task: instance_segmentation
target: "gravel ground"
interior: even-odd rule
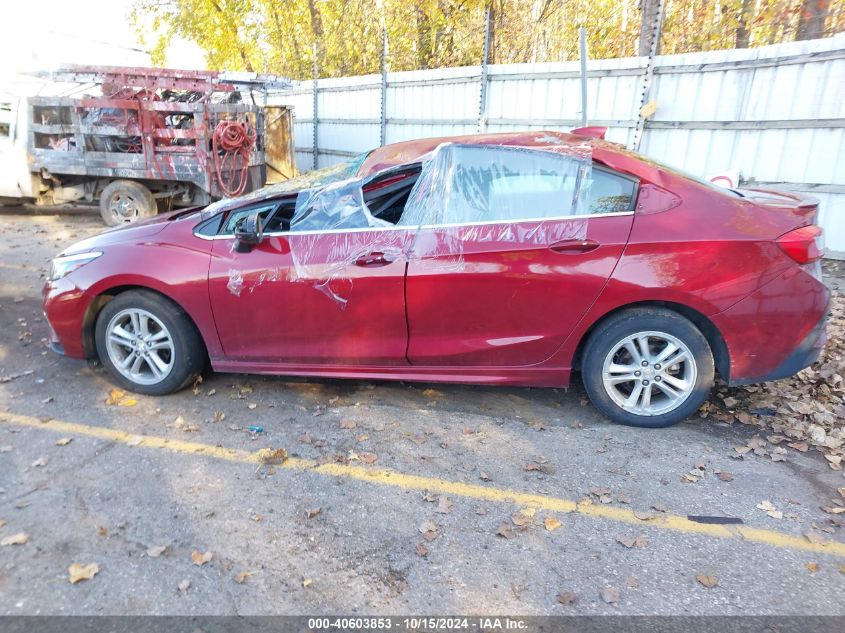
[[[726,389],[714,396],[705,415],[666,430],[648,431],[612,425],[589,405],[580,386],[568,390],[477,387],[210,374],[194,388],[162,399],[116,393],[101,371],[48,352],[39,300],[48,258],[72,242],[102,230],[97,214],[86,211],[45,216],[6,208],[0,220],[0,539],[27,542],[0,546],[0,614],[417,614],[436,613],[845,615],[845,558],[839,508],[845,478],[819,450],[777,449],[782,442],[767,439],[776,410],[742,424],[746,393]],[[687,515],[733,516],[760,533],[717,527],[721,535],[688,527]],[[261,464],[256,451],[284,448],[290,458],[280,465]],[[94,563],[98,572],[90,579],[69,583],[69,566],[79,563],[81,576],[92,575]],[[828,266],[837,284],[842,272]]]

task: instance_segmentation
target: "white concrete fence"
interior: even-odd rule
[[[832,38],[749,49],[716,51],[656,57],[648,101],[656,101],[657,109],[645,124],[639,150],[647,155],[702,177],[729,170],[740,170],[743,182],[752,181],[764,186],[810,193],[821,200],[820,223],[825,228],[829,255],[845,259],[845,33]],[[270,103],[293,105],[298,168],[302,171],[331,164],[378,146],[383,132],[386,144],[413,138],[472,133],[484,126],[490,132],[531,129],[568,130],[581,124],[579,61],[571,62],[488,66],[486,76],[480,66],[415,71],[319,80],[315,97],[313,81],[297,83],[292,90],[271,95]],[[589,61],[587,87],[589,124],[609,127],[607,139],[633,146],[648,60],[640,57]],[[487,81],[486,103],[480,103],[482,81]],[[315,135],[314,105],[318,111]]]

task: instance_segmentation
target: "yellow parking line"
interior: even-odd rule
[[[423,490],[465,498],[511,504],[554,512],[574,514],[636,525],[642,528],[653,528],[688,534],[696,534],[723,539],[737,538],[778,548],[799,550],[845,557],[845,542],[812,543],[802,537],[769,530],[736,525],[729,528],[722,525],[696,523],[683,516],[661,513],[646,521],[639,519],[632,510],[555,497],[550,495],[526,493],[507,489],[403,473],[394,470],[333,463],[321,464],[311,459],[289,458],[279,468],[298,471],[307,471],[335,477],[345,477],[373,484],[412,490]],[[59,433],[86,436],[133,446],[166,450],[184,454],[201,455],[238,463],[261,464],[256,452],[138,434],[102,427],[56,420],[46,420],[0,411],[0,422],[52,431]]]

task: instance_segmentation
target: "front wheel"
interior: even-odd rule
[[[714,379],[714,360],[707,340],[693,323],[675,312],[660,308],[633,308],[619,313],[601,324],[591,335],[584,349],[582,376],[585,387],[593,404],[614,422],[632,426],[655,428],[669,426],[679,422],[695,412],[709,395]]]
[[[130,291],[119,295],[104,306],[98,316],[95,328],[95,343],[100,360],[114,381],[123,388],[147,395],[164,395],[178,390],[197,379],[205,364],[205,350],[201,337],[187,314],[176,305],[158,294],[145,291]]]

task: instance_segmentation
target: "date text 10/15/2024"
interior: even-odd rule
[[[523,630],[527,628],[527,624],[523,619],[503,617],[347,617],[325,618],[309,618],[307,625],[309,630],[394,630],[417,631],[444,630],[471,630],[488,631]]]

